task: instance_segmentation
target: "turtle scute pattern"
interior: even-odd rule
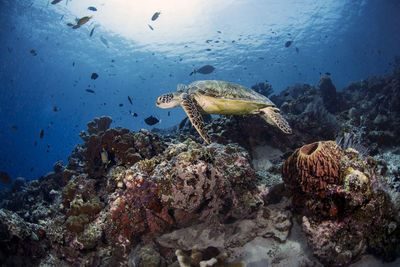
[[[267,97],[263,96],[252,90],[243,86],[233,83],[221,81],[211,80],[207,80],[203,81],[198,81],[191,83],[188,87],[188,94],[199,94],[217,98],[234,99],[238,99],[247,100],[251,102],[258,102],[266,104],[268,106],[276,106]]]

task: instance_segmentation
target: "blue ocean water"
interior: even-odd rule
[[[74,146],[83,141],[77,136],[93,118],[105,115],[113,118],[113,127],[120,126],[133,130],[152,129],[143,120],[152,114],[162,121],[153,127],[167,128],[180,122],[186,116],[181,109],[160,110],[154,104],[158,95],[175,90],[178,83],[187,84],[198,79],[214,79],[230,81],[249,87],[258,82],[268,81],[277,93],[296,83],[317,84],[321,75],[328,72],[339,90],[350,82],[391,72],[394,56],[399,55],[400,31],[400,1],[352,0],[302,1],[298,0],[272,1],[245,0],[209,1],[148,1],[64,0],[54,5],[49,0],[21,1],[0,0],[0,171],[8,173],[13,180],[17,177],[36,179],[52,170],[53,163],[62,158],[65,163]],[[216,67],[212,73],[189,75],[193,70],[207,64]],[[78,18],[92,16],[89,21],[74,30],[68,23],[76,25]],[[161,12],[156,21],[151,19],[155,12]],[[93,72],[100,76],[96,79],[90,79]],[[89,10],[90,6],[96,7],[97,11]]]

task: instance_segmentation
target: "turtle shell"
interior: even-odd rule
[[[222,81],[212,80],[199,80],[201,81],[196,81],[188,85],[186,92],[191,95],[199,95],[212,97],[217,99],[249,101],[247,102],[252,103],[256,103],[263,104],[266,106],[276,106],[271,100],[264,96],[250,89],[240,85],[234,83]]]

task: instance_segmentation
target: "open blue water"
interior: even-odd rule
[[[153,115],[162,121],[154,127],[165,128],[178,123],[186,116],[181,109],[161,110],[153,105],[160,94],[175,90],[178,83],[188,83],[200,79],[215,79],[235,82],[248,87],[256,83],[268,80],[276,93],[296,83],[317,84],[320,75],[329,72],[339,91],[350,82],[391,72],[394,55],[400,55],[400,1],[396,0],[262,0],[190,0],[149,1],[129,0],[65,0],[53,5],[47,0],[0,0],[0,171],[8,173],[12,179],[21,176],[27,179],[36,179],[50,171],[54,162],[60,159],[66,160],[75,145],[81,142],[78,133],[86,128],[86,123],[96,117],[104,115],[113,117],[113,126],[121,126],[133,130],[153,128],[144,123],[144,118]],[[193,70],[207,64],[213,65],[216,69],[210,74],[189,75]],[[77,29],[66,25],[84,16],[93,16],[90,20]],[[155,21],[151,20],[152,15],[160,10],[160,15]],[[93,72],[100,76],[96,80],[90,79]],[[96,7],[97,11],[88,10],[89,6]],[[284,46],[288,41],[293,41],[289,47]],[[137,117],[132,117],[131,112],[138,113]],[[86,89],[94,90],[95,94],[87,92]],[[129,95],[133,101],[131,105],[128,100]],[[43,128],[43,139],[39,136]]]

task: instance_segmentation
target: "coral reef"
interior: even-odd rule
[[[170,233],[164,234],[155,240],[163,247],[174,248],[178,247],[184,250],[190,250],[194,245],[200,249],[205,249],[210,246],[229,251],[234,251],[255,238],[260,237],[271,238],[280,242],[285,242],[288,237],[292,225],[291,220],[291,214],[288,209],[290,202],[287,198],[283,198],[281,202],[263,207],[253,214],[250,218],[238,220],[233,223],[227,224],[213,224],[211,228],[208,222],[203,223],[176,230]]]
[[[252,191],[256,190],[255,182],[257,176],[250,166],[248,156],[246,152],[238,146],[232,145],[223,146],[217,144],[213,144],[205,148],[189,139],[185,142],[177,145],[170,145],[166,150],[167,159],[171,158],[169,161],[159,165],[155,168],[151,179],[159,185],[159,193],[163,202],[176,208],[192,214],[199,214],[202,219],[209,218],[213,216],[222,217],[223,219],[236,218],[240,218],[249,213],[259,200],[253,196]]]
[[[157,136],[150,132],[145,130],[141,130],[137,133],[129,131],[128,129],[107,129],[105,126],[109,125],[108,121],[109,121],[108,117],[102,117],[100,121],[106,121],[101,124],[98,120],[88,124],[88,136],[83,131],[80,135],[81,137],[86,143],[81,153],[84,157],[86,170],[90,176],[95,177],[105,176],[104,175],[108,168],[114,165],[119,165],[130,166],[143,159],[148,159],[159,153],[164,149]],[[91,129],[92,125],[102,125],[98,127],[92,128]],[[106,163],[104,161],[106,157]]]
[[[105,132],[110,126],[112,122],[112,118],[111,118],[107,116],[103,116],[99,118],[94,118],[94,120],[87,123],[87,127],[88,127],[87,131],[89,135],[99,135]],[[88,139],[85,140],[85,139],[87,136],[85,132],[84,134],[83,130],[80,134],[80,136],[86,141],[88,141]]]
[[[388,76],[386,77],[374,77],[358,82],[351,83],[343,89],[343,106],[350,107],[340,113],[338,117],[348,129],[362,136],[366,146],[370,147],[371,153],[376,154],[389,147],[399,146],[399,139],[395,137],[400,135],[400,108],[397,101],[400,97],[400,78],[396,76]]]
[[[332,81],[330,77],[326,76],[322,76],[319,81],[318,83],[318,87],[321,93],[324,105],[329,112],[334,113],[338,111],[340,107],[339,102],[338,96],[336,91],[336,87],[334,86]]]
[[[34,264],[38,264],[40,259],[46,254],[45,249],[46,245],[40,247],[39,242],[42,241],[45,235],[45,231],[43,227],[37,224],[25,222],[23,218],[12,212],[5,209],[0,209],[0,261],[3,266],[28,266]]]
[[[153,244],[149,244],[145,245],[141,245],[143,246],[138,245],[135,249],[132,250],[128,257],[128,262],[127,266],[132,267],[146,267],[148,266],[153,267],[151,266],[165,267],[167,266],[166,262],[164,259],[157,250]]]
[[[0,262],[6,266],[158,266],[179,265],[232,266],[230,262],[242,261],[255,266],[345,266],[355,262],[369,252],[385,261],[391,261],[400,255],[400,178],[399,163],[400,107],[398,103],[400,82],[398,65],[391,76],[371,78],[351,84],[341,91],[337,91],[330,77],[321,77],[317,88],[311,85],[297,84],[270,98],[282,109],[293,128],[293,135],[284,135],[277,128],[266,124],[256,115],[239,116],[207,117],[207,129],[215,143],[204,145],[187,119],[172,129],[155,133],[145,130],[135,132],[122,128],[109,128],[112,121],[109,117],[95,118],[80,135],[84,143],[75,146],[65,167],[61,161],[54,164],[53,171],[34,181],[27,181],[23,178],[16,179],[10,189],[1,193],[0,212]],[[272,90],[268,84],[260,83],[255,86],[267,94]]]
[[[182,250],[178,249],[175,253],[177,257],[177,261],[170,265],[170,267],[194,267],[198,266],[203,267],[211,266],[220,267],[244,267],[246,266],[244,262],[232,263],[225,263],[228,259],[228,255],[226,253],[222,253],[217,250],[211,248],[205,250],[206,253],[200,251],[197,247],[193,247],[190,256],[185,254]],[[210,256],[206,254],[212,254],[208,252],[213,252],[214,256],[212,255]]]
[[[323,263],[330,266],[338,266],[347,265],[359,259],[361,255],[367,251],[374,253],[386,260],[393,260],[400,251],[400,230],[397,226],[400,221],[398,215],[389,196],[380,188],[375,186],[378,181],[383,179],[376,171],[376,162],[371,158],[360,157],[354,149],[349,148],[345,151],[331,141],[310,144],[297,149],[282,166],[282,175],[286,186],[293,194],[293,205],[301,221],[302,229],[306,234],[308,243],[316,257]]]
[[[261,82],[251,86],[251,90],[252,89],[258,93],[267,97],[273,92],[273,89],[271,85],[270,85],[267,80],[266,82]]]

